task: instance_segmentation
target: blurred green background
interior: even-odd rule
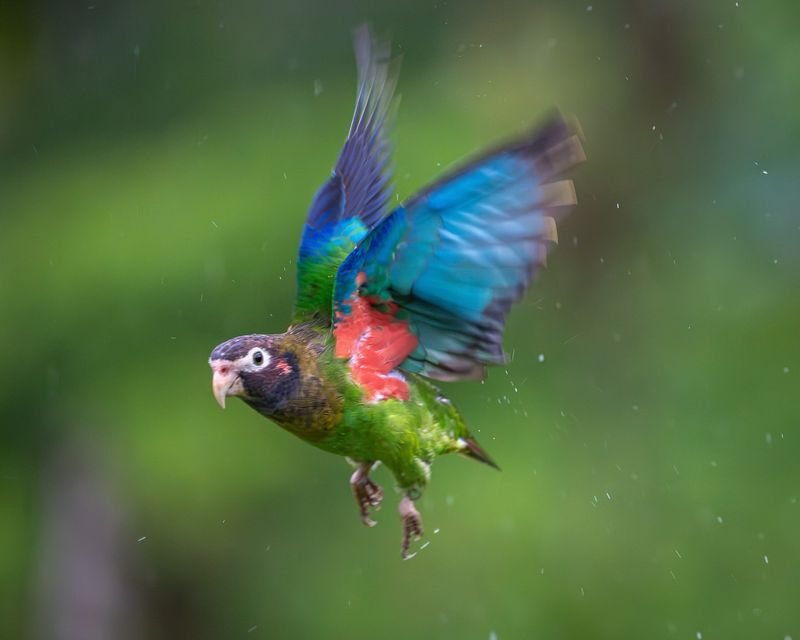
[[[798,15],[794,2],[658,1],[476,2],[132,2],[45,0],[0,8],[0,354],[5,367],[0,393],[0,632],[3,638],[651,638],[800,638],[800,472],[800,288]],[[284,330],[294,291],[294,257],[306,206],[335,161],[351,115],[355,78],[350,29],[365,19],[393,35],[395,52],[403,54],[402,103],[395,131],[397,193],[404,198],[464,155],[495,140],[523,131],[554,105],[579,116],[590,161],[575,174],[580,204],[563,226],[549,268],[511,317],[505,344],[512,360],[482,383],[446,385],[503,473],[454,457],[440,460],[421,506],[430,544],[406,563],[398,559],[399,529],[392,492],[372,531],[359,524],[344,461],[316,450],[276,428],[239,402],[222,413],[211,396],[207,354],[219,341],[244,332]]]

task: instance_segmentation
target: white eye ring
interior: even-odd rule
[[[260,348],[257,347],[250,350],[247,357],[248,361],[248,364],[257,369],[261,369],[268,365],[270,361],[270,357],[267,352]]]

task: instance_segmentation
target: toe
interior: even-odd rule
[[[371,483],[366,487],[367,491],[367,495],[370,505],[377,508],[381,503],[384,496],[383,490],[377,484]]]
[[[376,521],[371,519],[368,515],[362,515],[361,520],[364,525],[368,527],[374,527],[377,523]]]

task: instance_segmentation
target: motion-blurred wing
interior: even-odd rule
[[[545,264],[548,245],[556,242],[556,221],[576,200],[572,181],[557,178],[585,157],[578,135],[558,116],[528,138],[493,151],[449,175],[392,212],[358,246],[339,269],[336,284],[334,318],[338,356],[351,358],[351,369],[367,362],[369,367],[387,374],[395,367],[439,379],[452,380],[482,376],[486,365],[503,363],[502,335],[508,310],[521,297],[539,267]]]
[[[389,42],[375,40],[366,24],[355,30],[355,48],[358,71],[358,88],[355,109],[349,132],[331,177],[318,191],[309,210],[303,232],[298,257],[298,290],[294,314],[296,322],[317,315],[326,319],[330,317],[335,277],[338,267],[355,246],[383,218],[390,193],[389,159],[391,147],[385,133],[397,76],[397,66],[391,63]]]

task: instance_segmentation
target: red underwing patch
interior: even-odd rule
[[[396,317],[398,307],[392,303],[384,303],[385,311],[378,310],[369,298],[359,296],[357,292],[347,301],[351,312],[347,314],[337,311],[334,332],[336,343],[336,357],[348,358],[353,379],[366,390],[369,402],[390,398],[409,400],[408,383],[400,372],[395,370],[417,346],[419,340],[411,331],[407,322]],[[357,275],[356,282],[360,288],[365,282],[365,274],[361,272]]]

